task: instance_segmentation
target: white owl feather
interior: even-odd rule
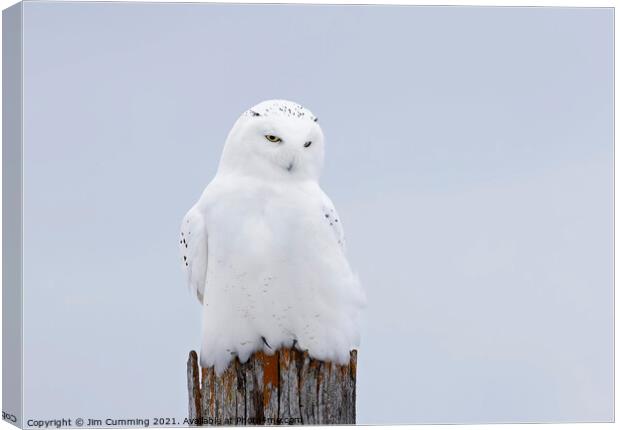
[[[203,305],[203,328],[200,360],[202,366],[215,366],[217,372],[222,372],[236,355],[243,362],[256,350],[272,352],[283,346],[306,350],[316,359],[347,363],[350,350],[359,345],[359,316],[365,300],[358,278],[351,269],[345,255],[342,222],[330,199],[321,189],[318,182],[324,158],[323,134],[314,114],[300,105],[282,100],[270,100],[254,106],[239,118],[228,135],[217,173],[200,198],[183,219],[179,244],[189,287]]]

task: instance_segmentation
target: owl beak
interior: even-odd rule
[[[290,172],[292,171],[294,167],[294,163],[291,161],[288,165],[286,169],[288,169],[286,170]]]

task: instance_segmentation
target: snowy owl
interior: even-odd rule
[[[324,159],[324,138],[316,117],[301,105],[283,100],[269,100],[254,106],[239,117],[227,137],[216,175],[183,219],[179,241],[182,263],[190,290],[197,296],[203,307],[203,326],[200,362],[203,367],[213,366],[220,374],[236,355],[244,363],[254,351],[274,352],[281,347],[295,347],[320,360],[348,363],[349,353],[359,342],[359,317],[366,298],[346,258],[342,221],[329,197],[322,190],[318,182]]]

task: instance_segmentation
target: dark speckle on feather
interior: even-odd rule
[[[242,116],[257,117],[279,115],[300,119],[306,118],[316,123],[318,120],[311,112],[300,105],[278,100],[274,100],[266,104],[257,105],[255,107],[244,112]]]

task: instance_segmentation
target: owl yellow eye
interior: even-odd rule
[[[268,141],[276,143],[282,142],[282,139],[276,136],[272,135],[265,135],[265,137]]]

